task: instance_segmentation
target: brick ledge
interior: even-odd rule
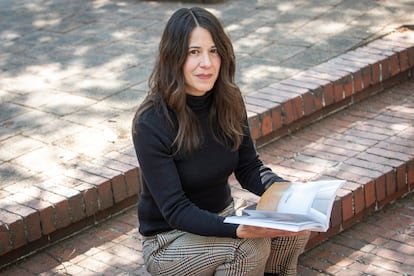
[[[292,77],[249,94],[245,97],[245,101],[252,135],[259,147],[277,138],[293,132],[312,122],[322,119],[332,113],[362,100],[393,85],[399,81],[412,76],[414,64],[414,31],[404,27],[366,45],[338,56],[328,61],[313,67]]]

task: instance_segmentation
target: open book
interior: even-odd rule
[[[244,215],[240,216],[230,216],[225,218],[224,222],[229,223],[257,226],[284,230],[296,232],[306,230],[325,232],[328,230],[332,208],[336,195],[337,190],[346,182],[343,180],[321,180],[323,181],[299,182],[275,182],[261,197],[257,205],[248,207],[243,210]]]

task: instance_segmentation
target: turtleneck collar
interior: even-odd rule
[[[187,94],[186,100],[187,104],[195,113],[200,115],[203,114],[208,113],[209,110],[212,102],[213,96],[212,98],[213,93],[214,92],[210,91],[208,92],[202,96],[195,96]]]

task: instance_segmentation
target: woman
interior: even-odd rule
[[[261,195],[272,183],[284,180],[263,165],[259,159],[249,132],[243,99],[239,89],[234,83],[235,59],[232,45],[217,18],[203,8],[184,8],[175,12],[168,21],[160,41],[158,58],[149,81],[149,94],[137,111],[133,123],[133,140],[142,173],[142,189],[138,204],[139,230],[143,237],[143,253],[147,270],[154,275],[264,275],[273,275],[279,273],[285,275],[295,275],[298,255],[303,251],[309,236],[308,232],[296,233],[264,228],[223,223],[224,217],[235,212],[228,179],[233,172],[241,186],[257,195]]]

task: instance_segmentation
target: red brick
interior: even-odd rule
[[[402,165],[396,168],[396,174],[397,186],[397,190],[400,191],[408,190],[408,188],[406,180],[407,171],[406,164],[402,164]]]
[[[364,190],[365,204],[366,208],[368,208],[375,204],[376,199],[375,190],[375,183],[374,181],[370,181],[364,185]]]
[[[50,203],[28,195],[20,193],[10,196],[10,200],[14,201],[18,203],[29,207],[35,210],[39,213],[41,228],[41,232],[45,235],[50,233],[56,230],[54,223],[55,223],[54,218],[54,212],[52,204]]]
[[[114,199],[115,203],[117,203],[127,198],[127,191],[126,186],[125,179],[124,175],[121,174],[116,176],[111,179],[111,183],[113,194]]]
[[[353,195],[351,191],[340,189],[337,194],[341,199],[342,218],[344,222],[345,222],[353,217],[354,214],[353,209]]]
[[[136,167],[125,172],[125,179],[127,187],[127,196],[130,196],[137,195],[139,192],[140,178],[139,171]]]
[[[78,170],[73,171],[69,172],[69,176],[76,179],[81,181],[83,183],[88,183],[95,186],[97,183],[101,183],[107,180],[109,178],[104,177],[99,173],[99,169],[91,167],[91,166],[84,164],[84,166],[80,165]]]
[[[0,214],[0,255],[2,255],[8,252],[12,249],[11,234],[6,226],[6,224],[5,223],[1,221],[1,211]]]
[[[111,184],[109,180],[107,180],[97,185],[99,200],[99,208],[100,210],[104,210],[114,205],[112,190],[111,188]]]
[[[42,207],[38,208],[40,217],[42,233],[45,235],[49,234],[54,231],[56,230],[54,210],[53,206],[48,203],[39,200],[38,204]]]
[[[371,44],[366,47],[363,49],[371,54],[373,54],[379,56],[383,58],[388,58],[394,54],[396,52],[386,47],[376,47],[372,45],[374,44]]]
[[[406,162],[410,160],[411,156],[405,153],[397,152],[399,151],[394,151],[393,148],[384,149],[373,147],[372,147],[367,150],[368,153],[376,155],[379,157],[383,157],[386,159],[394,159],[395,165],[396,163],[401,164],[401,162]],[[378,136],[377,134],[372,133],[370,134],[369,134],[374,140],[379,138],[382,135]],[[391,165],[392,160],[389,160],[389,165]]]
[[[401,72],[404,72],[408,70],[409,66],[408,56],[408,52],[407,50],[403,50],[398,53],[398,57],[400,69]]]
[[[372,63],[371,70],[371,84],[374,85],[380,83],[382,80],[382,78],[380,64],[381,63],[377,62],[373,64]]]
[[[282,114],[282,109],[280,105],[279,105],[276,107],[271,109],[271,113],[272,119],[273,129],[276,130],[280,129],[281,128],[283,123]]]
[[[267,100],[269,99],[275,103],[279,104],[285,101],[294,97],[299,96],[308,91],[308,89],[296,86],[288,85],[290,84],[283,84],[279,82],[271,85],[267,87],[260,89],[259,91],[263,93],[264,98],[263,99]]]
[[[325,107],[330,105],[334,102],[335,98],[334,93],[334,87],[331,83],[324,86],[323,91],[324,105]]]
[[[39,214],[36,210],[10,200],[2,201],[7,204],[7,211],[11,212],[23,218],[25,224],[25,228],[26,236],[27,241],[33,241],[41,237],[41,231],[40,218]]]
[[[128,148],[130,149],[125,149],[129,151],[124,153],[116,152],[109,153],[108,156],[112,156],[116,154],[117,157],[115,158],[111,157],[107,157],[111,160],[116,159],[119,161],[129,165],[135,168],[139,166],[135,151],[134,150],[133,148]]]
[[[313,94],[309,92],[302,95],[303,100],[303,104],[304,114],[306,116],[310,114],[312,114],[313,111],[314,113],[315,107],[314,102],[315,104],[314,98],[315,98]]]
[[[66,200],[62,200],[59,202],[55,203],[54,208],[55,206],[55,216],[56,214],[55,220],[55,224],[57,229],[63,228],[67,226],[71,223],[71,218],[69,208],[69,202]]]
[[[414,188],[414,159],[412,160],[410,160],[407,164],[407,177],[408,183],[410,187],[410,190],[413,190]]]
[[[390,75],[390,63],[389,59],[385,59],[381,61],[380,60],[381,75],[381,81],[385,81],[385,80],[389,79]]]
[[[136,168],[136,165],[131,165],[127,163],[121,161],[116,158],[114,159],[110,159],[106,157],[105,157],[98,163],[94,163],[96,164],[100,164],[104,167],[106,167],[112,170],[113,170],[113,172],[112,177],[118,175],[134,168]]]
[[[369,178],[373,179],[381,175],[381,173],[372,169],[369,169],[358,166],[357,165],[349,164],[344,163],[344,164],[341,165],[340,170],[353,174]],[[358,182],[356,183],[363,184],[366,182],[362,183]]]
[[[398,54],[394,54],[389,57],[390,75],[393,76],[397,75],[400,71],[399,61],[398,56]]]
[[[292,101],[292,105],[294,109],[295,117],[297,119],[301,119],[299,118],[303,117],[303,103],[302,98],[298,96],[298,97],[293,98],[291,101]]]
[[[361,71],[363,83],[363,88],[367,88],[371,83],[371,67],[369,66],[365,66]]]
[[[382,268],[372,265],[371,264],[367,265],[365,260],[361,260],[365,263],[355,262],[348,267],[349,269],[345,271],[344,272],[343,276],[348,276],[348,275],[352,276],[352,274],[349,274],[348,270],[354,271],[355,275],[386,275],[390,276],[392,275],[397,276],[398,274]]]
[[[413,67],[414,65],[414,46],[411,47],[407,49],[408,61],[409,67]]]
[[[307,258],[309,259],[305,259],[301,262],[307,266],[312,268],[312,272],[304,275],[311,275],[309,276],[315,275],[319,275],[317,274],[312,274],[313,271],[325,271],[329,273],[329,275],[334,275],[344,268],[331,264],[330,265],[327,261],[318,259],[319,258]]]
[[[79,193],[75,195],[69,198],[68,197],[70,215],[72,222],[76,222],[86,217],[85,204],[83,200],[83,194]]]
[[[396,160],[385,158],[374,154],[366,153],[368,152],[363,152],[359,154],[358,153],[358,158],[372,162],[377,164],[381,164],[387,166],[398,166],[402,163],[401,162]]]
[[[279,91],[275,88],[268,86],[265,87],[260,89],[255,92],[253,92],[254,97],[256,97],[264,100],[268,100],[274,103],[280,103],[287,99],[283,96],[285,95],[280,95]],[[245,98],[245,101],[249,99],[247,98]],[[252,95],[252,93],[248,94],[251,95]]]
[[[77,192],[71,197],[67,199],[70,201],[70,206],[71,214],[79,214],[72,218],[73,221],[76,221],[91,215],[95,213],[98,209],[98,199],[96,186],[82,181],[79,181],[77,185],[73,187]]]
[[[346,98],[351,96],[354,92],[354,83],[352,78],[350,77],[346,77],[344,81],[344,97]]]
[[[343,99],[345,98],[344,95],[344,87],[342,82],[338,81],[334,83],[334,100],[335,102],[339,102]]]
[[[396,178],[395,171],[393,170],[385,174],[386,182],[386,190],[387,196],[393,195],[396,191],[397,189],[396,182]]]
[[[319,87],[319,84],[315,81],[311,81],[303,74],[299,74],[284,80],[279,83],[282,85],[289,86],[293,88],[291,91],[294,91],[298,94],[302,94],[307,92],[310,90],[315,89]],[[297,93],[298,92],[295,88],[301,88],[302,93]],[[307,89],[305,90],[302,89]]]
[[[362,71],[358,71],[353,74],[354,86],[354,93],[357,93],[363,90],[365,86],[363,78],[363,74]]]
[[[273,131],[272,120],[270,112],[266,112],[261,115],[261,131],[263,136],[270,134]]]
[[[354,208],[355,214],[358,214],[364,210],[366,206],[365,205],[365,198],[364,191],[361,185],[359,185],[359,187],[353,191],[354,195]]]
[[[359,51],[355,50],[344,53],[339,58],[345,62],[352,65],[352,64],[357,65],[354,72],[352,72],[353,74],[357,70],[364,67],[369,67],[370,64],[374,63],[375,58],[370,58],[366,53]]]
[[[321,87],[312,91],[314,102],[313,101],[314,109],[317,111],[323,109],[324,99],[324,86],[321,86]]]
[[[382,175],[375,180],[375,184],[376,198],[378,202],[382,201],[386,196],[386,182],[385,177],[386,176]]]
[[[293,122],[296,118],[294,117],[294,113],[292,103],[291,101],[288,101],[282,104],[282,109],[283,121],[284,125],[288,125]]]
[[[366,63],[363,63],[356,60],[355,59],[345,58],[344,58],[343,55],[339,56],[329,60],[328,63],[331,64],[333,63],[334,64],[338,65],[341,69],[346,71],[349,73],[353,74],[360,70],[360,68],[367,65]]]
[[[39,199],[50,203],[53,205],[54,213],[54,224],[57,229],[63,228],[69,225],[71,221],[70,216],[69,208],[69,204],[65,197],[60,195],[43,190],[36,187],[32,187],[23,191],[30,196],[39,198]]]
[[[363,160],[359,159],[357,155],[356,158],[351,158],[349,159],[344,163],[354,165],[358,167],[365,168],[371,170],[377,171],[381,173],[384,173],[389,171],[392,170],[392,167]]]
[[[41,253],[34,255],[30,262],[26,262],[22,263],[22,267],[29,271],[35,275],[37,275],[45,273],[45,274],[55,268],[59,265],[59,261],[56,259],[44,253]]]
[[[245,97],[245,103],[251,105],[253,105],[259,107],[265,108],[266,110],[274,106],[275,102],[268,98],[270,98],[268,95],[268,94],[256,92],[253,92],[253,93],[246,96]]]
[[[316,79],[319,79],[325,82],[320,84],[321,88],[322,87],[336,80],[340,77],[342,76],[342,74],[340,75],[334,74],[334,72],[330,71],[326,72],[320,69],[324,68],[323,67],[323,65],[319,66],[316,66],[309,69],[304,73],[309,77]]]
[[[369,65],[375,64],[378,60],[384,59],[384,56],[373,53],[372,53],[368,47],[360,47],[343,55],[343,58],[349,60],[355,60],[359,62],[364,64]]]
[[[96,213],[99,209],[99,204],[98,191],[96,187],[92,185],[88,184],[84,184],[79,186],[79,187],[82,191],[82,195],[85,209],[85,216],[87,217],[91,216]]]
[[[19,248],[27,243],[25,232],[25,225],[22,217],[4,210],[0,210],[0,221],[7,225],[6,227],[7,227],[9,232],[11,243],[13,249]]]
[[[261,131],[260,124],[259,115],[255,114],[257,115],[251,116],[249,116],[249,120],[248,118],[249,124],[251,135],[253,139],[257,139],[257,138],[261,137]]]

